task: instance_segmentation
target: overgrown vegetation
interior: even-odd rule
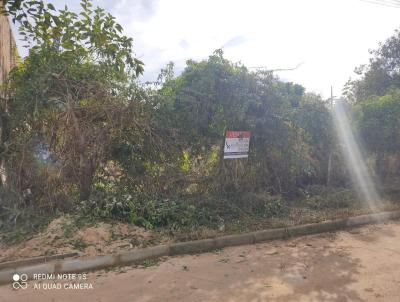
[[[133,55],[133,40],[123,35],[122,28],[111,15],[99,8],[93,8],[90,0],[82,0],[79,14],[66,9],[59,10],[41,1],[5,2],[8,11],[20,25],[20,32],[29,48],[29,55],[13,69],[4,87],[7,97],[1,100],[1,131],[0,150],[1,172],[0,203],[0,230],[34,229],[38,220],[71,212],[89,220],[116,220],[130,223],[150,229],[163,227],[173,230],[185,229],[192,230],[204,227],[223,230],[226,224],[251,219],[257,220],[288,217],[292,210],[301,207],[316,210],[362,207],[353,191],[335,137],[328,104],[317,95],[308,92],[300,85],[282,81],[269,71],[249,71],[244,65],[228,61],[219,49],[203,61],[188,60],[183,72],[175,77],[172,62],[162,69],[158,81],[149,85],[140,83],[139,79],[145,65]],[[356,125],[365,141],[370,159],[376,163],[376,170],[383,180],[398,178],[399,168],[388,170],[387,163],[389,159],[399,167],[400,75],[400,37],[397,33],[376,51],[369,65],[359,69],[360,79],[348,82],[346,94],[357,119]],[[249,159],[222,160],[225,130],[251,130]],[[82,242],[75,242],[82,249]],[[332,169],[328,168],[330,157]]]

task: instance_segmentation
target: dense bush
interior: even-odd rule
[[[122,35],[122,28],[111,15],[99,8],[93,8],[90,0],[81,0],[82,11],[79,15],[66,9],[58,11],[41,1],[26,1],[35,7],[30,18],[20,14],[26,11],[27,5],[10,11],[21,23],[21,33],[30,48],[29,54],[11,73],[6,86],[7,97],[0,101],[0,167],[1,175],[0,208],[0,227],[19,224],[32,215],[54,215],[58,213],[76,212],[91,219],[113,219],[147,227],[196,228],[203,225],[221,229],[225,222],[248,217],[258,219],[287,216],[292,207],[304,205],[312,209],[352,207],[357,205],[357,199],[351,190],[335,137],[328,104],[317,95],[305,91],[301,85],[281,80],[268,70],[251,71],[242,64],[231,62],[225,58],[222,50],[217,50],[206,59],[200,61],[188,60],[181,74],[175,77],[172,63],[162,70],[157,83],[140,84],[137,79],[143,71],[143,63],[134,56],[132,39]],[[349,84],[349,99],[358,104],[358,126],[367,142],[368,150],[378,156],[395,155],[399,146],[399,92],[393,89],[399,76],[392,71],[382,59],[397,52],[393,38],[381,51],[362,79]],[[223,160],[224,133],[228,130],[244,130],[252,132],[248,159]],[[390,77],[390,89],[385,85],[376,89],[380,80]],[[296,203],[296,199],[303,199],[304,203]],[[330,159],[332,170],[327,171]]]

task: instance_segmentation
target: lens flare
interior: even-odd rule
[[[333,109],[333,119],[335,127],[345,158],[348,167],[354,184],[355,184],[359,194],[362,199],[365,200],[370,209],[374,211],[377,209],[377,204],[380,200],[380,198],[362,155],[360,150],[360,146],[357,142],[354,134],[352,131],[349,118],[346,113],[344,101],[339,100],[335,102]]]

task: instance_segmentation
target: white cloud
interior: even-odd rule
[[[334,86],[335,94],[340,94],[342,86],[353,73],[354,68],[360,64],[368,62],[369,54],[367,49],[376,48],[379,42],[389,37],[400,24],[399,19],[400,8],[387,7],[356,0],[246,0],[128,0],[111,1],[101,0],[93,2],[110,10],[125,29],[126,33],[134,38],[136,54],[146,63],[145,79],[154,78],[161,67],[171,60],[177,62],[178,69],[182,69],[184,61],[189,58],[196,59],[205,58],[218,48],[223,47],[226,57],[234,61],[240,61],[249,66],[267,66],[272,69],[293,67],[299,63],[304,62],[297,70],[278,73],[282,78],[302,84],[310,91],[322,93],[324,97],[329,97],[330,85]],[[78,0],[64,1],[77,4]]]

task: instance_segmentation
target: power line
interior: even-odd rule
[[[360,0],[363,2],[379,5],[389,7],[396,8],[400,8],[400,1],[396,0]]]
[[[398,8],[398,6],[390,4],[384,3],[380,1],[368,0],[360,0],[363,2],[367,3],[374,4],[387,7]]]
[[[400,5],[400,1],[398,0],[386,0],[387,3],[390,3],[396,5]]]
[[[367,0],[370,1],[376,4],[388,6],[395,7],[400,7],[400,1],[396,0]]]

